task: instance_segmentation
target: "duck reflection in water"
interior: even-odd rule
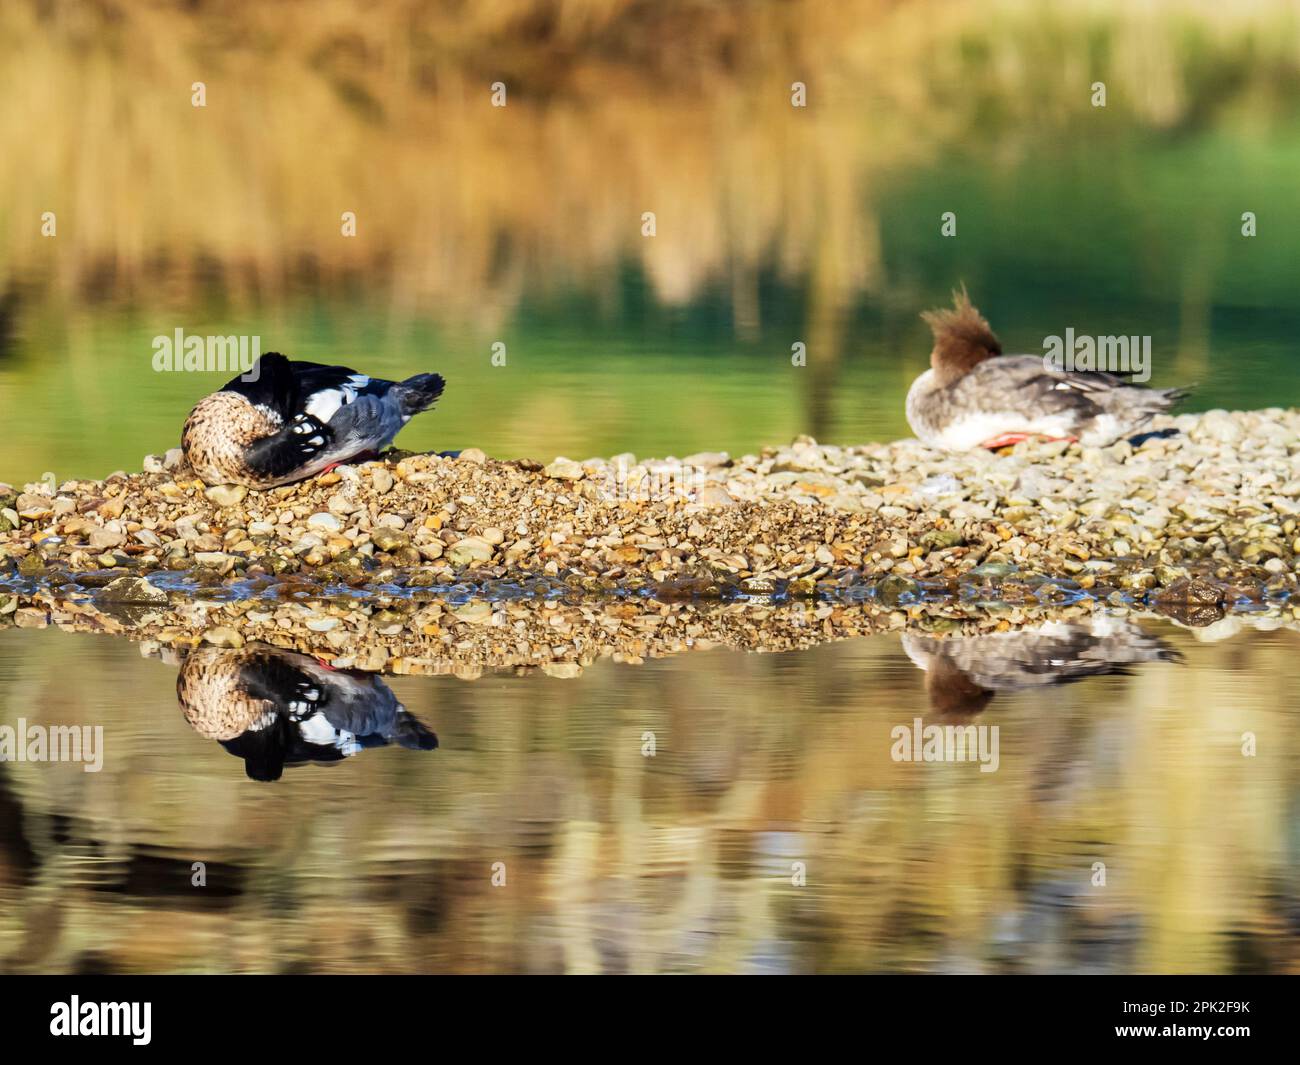
[[[218,741],[228,751],[243,759],[248,777],[261,781],[279,780],[286,765],[336,762],[367,748],[395,744],[413,750],[432,750],[438,746],[437,736],[409,713],[378,674],[333,669],[315,658],[267,645],[252,645],[236,650],[202,647],[190,653],[182,663],[177,681],[178,700],[188,722],[201,735]]]
[[[935,638],[909,634],[903,636],[903,648],[914,664],[927,673],[925,684],[931,707],[936,714],[953,717],[966,717],[982,712],[998,692],[1023,690],[1071,682],[1093,676],[1129,674],[1129,666],[1150,662],[1177,661],[1182,656],[1162,639],[1148,634],[1128,619],[1098,615],[1088,622],[1053,622],[1030,629],[968,637]]]

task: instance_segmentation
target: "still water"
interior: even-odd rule
[[[1300,964],[1300,703],[1291,680],[1300,637],[1294,627],[1262,631],[1232,617],[1201,633],[1152,619],[1038,626],[1034,631],[941,641],[913,632],[834,642],[780,655],[704,649],[634,665],[599,659],[574,677],[520,669],[478,677],[330,676],[305,657],[268,649],[251,672],[283,709],[308,686],[347,685],[352,736],[298,722],[273,739],[221,741],[200,707],[227,651],[184,662],[152,646],[102,636],[10,627],[0,632],[0,725],[39,730],[61,725],[102,726],[101,763],[0,763],[0,969],[15,972],[632,972],[1025,971],[1294,972]],[[916,722],[981,729],[962,761],[909,761]],[[178,706],[177,669],[189,677]]]

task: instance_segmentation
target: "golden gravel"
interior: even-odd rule
[[[384,460],[347,467],[299,484],[261,492],[199,483],[176,451],[146,458],[146,473],[15,489],[0,486],[0,560],[19,576],[56,584],[69,576],[91,584],[127,573],[179,572],[204,585],[271,576],[375,587],[390,582],[422,586],[532,574],[575,582],[588,590],[679,581],[692,594],[714,595],[721,586],[762,594],[787,581],[798,595],[828,580],[953,581],[981,566],[1067,578],[1086,590],[1116,587],[1140,595],[1198,575],[1276,598],[1293,595],[1300,552],[1300,413],[1276,410],[1180,416],[1175,438],[1100,450],[1032,441],[1000,454],[939,455],[912,441],[848,448],[822,446],[808,438],[737,459],[714,453],[663,460],[497,461],[472,448],[456,458],[390,452]]]

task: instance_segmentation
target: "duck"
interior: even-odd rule
[[[1181,661],[1182,654],[1158,636],[1148,634],[1128,619],[1098,614],[1086,622],[1049,622],[1022,630],[973,636],[935,637],[904,633],[901,646],[913,664],[926,673],[925,689],[931,708],[940,717],[963,718],[982,712],[997,693],[1023,691],[1079,681],[1089,676],[1128,675],[1132,666],[1148,663]]]
[[[1035,437],[1076,442],[1088,447],[1102,447],[1138,434],[1153,417],[1166,411],[1188,391],[1181,388],[1148,388],[1106,371],[1056,369],[1040,355],[1004,355],[998,338],[963,288],[953,296],[953,307],[925,312],[922,317],[931,328],[934,340],[929,369],[915,379],[906,397],[906,417],[914,433],[925,444],[948,451],[1001,448]]]
[[[287,765],[339,762],[366,749],[396,744],[411,750],[436,750],[438,737],[408,711],[378,674],[339,669],[311,656],[255,642],[236,649],[203,646],[190,652],[181,664],[177,679],[177,700],[187,721],[201,736],[218,741],[228,752],[244,760],[247,777],[262,782],[278,781]]]
[[[235,484],[261,490],[309,478],[343,464],[378,455],[414,415],[430,408],[443,392],[445,381],[438,373],[422,373],[399,382],[372,377],[343,366],[291,360],[276,351],[262,354],[249,370],[198,402],[190,412],[182,430],[182,449],[195,474],[208,485]]]

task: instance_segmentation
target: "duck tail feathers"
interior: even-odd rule
[[[426,373],[413,376],[395,385],[394,392],[400,405],[401,413],[407,417],[430,408],[441,395],[445,386],[444,378],[436,373]]]
[[[1191,389],[1184,387],[1158,388],[1143,388],[1139,386],[1120,390],[1131,403],[1132,408],[1150,414],[1158,414],[1167,412],[1178,402],[1190,394]]]
[[[398,716],[394,730],[393,737],[400,746],[414,750],[434,750],[440,745],[436,735],[421,722],[408,713],[402,712]]]

